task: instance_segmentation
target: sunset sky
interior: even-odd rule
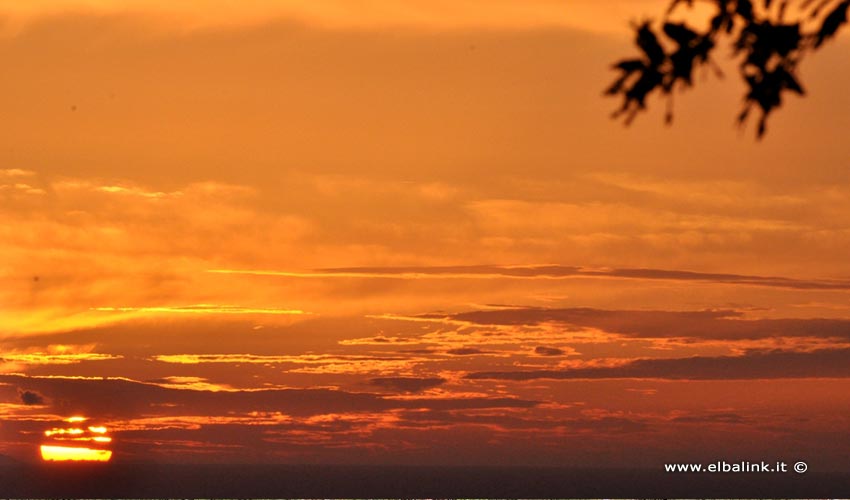
[[[850,145],[849,39],[840,37],[801,65],[809,97],[791,99],[772,119],[764,141],[734,123],[744,91],[730,63],[725,80],[706,72],[694,90],[675,97],[675,124],[665,128],[659,100],[629,128],[609,118],[618,103],[600,94],[615,76],[609,64],[634,52],[628,23],[664,12],[664,0],[197,0],[0,0],[0,311],[0,456],[35,461],[45,430],[76,414],[110,427],[114,461],[387,464],[577,464],[654,467],[675,460],[807,460],[817,470],[845,467],[850,455]]]

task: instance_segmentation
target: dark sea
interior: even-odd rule
[[[850,474],[672,474],[661,471],[641,470],[523,467],[345,466],[287,465],[200,465],[116,464],[99,465],[0,465],[0,498],[719,498],[850,498]]]

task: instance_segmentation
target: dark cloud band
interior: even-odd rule
[[[811,352],[756,351],[740,356],[696,357],[665,359],[638,359],[618,366],[577,368],[560,370],[504,371],[477,372],[468,374],[465,378],[483,380],[512,380],[519,381],[543,379],[573,380],[578,379],[612,379],[627,378],[650,379],[730,380],[804,378],[850,378],[850,349],[823,349]]]

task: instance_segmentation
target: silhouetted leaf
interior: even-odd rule
[[[786,21],[785,16],[790,0],[707,0],[714,12],[710,14],[709,28],[692,27],[685,22],[664,21],[660,26],[645,22],[636,26],[636,44],[642,53],[638,57],[619,61],[612,67],[621,73],[605,93],[622,97],[623,102],[614,115],[629,123],[646,107],[649,97],[653,94],[667,97],[667,109],[663,118],[669,123],[672,119],[672,96],[677,84],[687,87],[693,85],[693,73],[700,66],[707,66],[722,75],[711,55],[724,39],[732,39],[735,56],[739,62],[738,70],[747,87],[744,97],[744,106],[736,120],[743,124],[749,117],[752,109],[757,107],[760,112],[757,134],[760,139],[766,132],[768,116],[782,105],[784,99],[788,94],[806,95],[796,71],[801,60],[839,32],[847,23],[850,0],[798,0],[797,18]],[[683,3],[692,8],[696,3],[691,0],[670,0],[668,14]],[[820,21],[810,23],[809,16]],[[819,14],[824,11],[830,11],[825,17]]]
[[[677,80],[681,79],[688,85],[692,85],[692,79],[693,65],[695,57],[694,51],[686,48],[682,48],[671,55],[671,61],[673,65],[672,74],[672,80],[669,87]]]
[[[724,12],[713,17],[712,18],[710,23],[712,33],[720,30],[724,23],[726,17]]]
[[[669,22],[664,24],[663,29],[667,36],[681,46],[687,46],[694,40],[698,38],[698,34],[689,28],[683,23],[671,23]]]
[[[661,64],[666,59],[666,55],[655,34],[650,28],[649,23],[645,23],[638,29],[637,40],[637,44],[643,51],[652,65],[657,66]]]
[[[793,51],[799,49],[802,40],[801,27],[799,23],[793,24],[782,24],[774,26],[770,34],[771,38],[770,42],[774,44],[776,52],[781,56],[785,56],[789,54]]]
[[[752,22],[754,18],[753,6],[750,0],[738,0],[736,7],[736,13],[739,15],[745,20],[749,22]]]
[[[760,140],[764,135],[766,131],[766,123],[767,115],[763,115],[760,120],[759,123],[757,131],[757,136]]]
[[[818,17],[821,13],[823,9],[830,5],[835,0],[819,0],[815,5],[815,7],[811,9],[809,16],[810,19],[814,19]],[[812,1],[808,1],[800,8],[804,8],[814,2]]]
[[[779,68],[777,71],[782,81],[783,87],[788,89],[800,95],[804,95],[805,91],[799,83],[794,75],[783,68]]]
[[[716,46],[709,36],[703,36],[700,40],[694,47],[695,57],[701,62],[707,62],[709,58],[710,51]]]
[[[626,59],[614,64],[614,68],[620,69],[628,73],[640,70],[644,68],[645,64],[642,60],[638,59]]]
[[[671,14],[678,6],[678,5],[682,3],[686,3],[688,7],[692,7],[693,5],[693,0],[673,0],[667,11],[667,15]]]
[[[746,120],[748,116],[751,109],[751,105],[746,105],[744,109],[742,111],[737,118],[737,120],[739,124],[743,124]]]
[[[819,47],[824,41],[833,36],[843,24],[847,22],[847,15],[848,7],[850,7],[850,0],[846,0],[838,4],[835,9],[828,14],[823,23],[816,37],[815,47]]]
[[[662,83],[663,76],[660,72],[653,70],[646,70],[633,86],[633,87],[626,92],[626,97],[636,103],[639,108],[643,109],[645,106],[645,100],[648,94],[653,91],[656,87]]]
[[[604,91],[604,95],[616,95],[621,92],[626,81],[630,75],[626,74],[619,78],[609,87]]]

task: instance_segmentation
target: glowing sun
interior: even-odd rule
[[[76,416],[64,420],[71,426],[63,427],[58,427],[45,431],[44,436],[49,439],[50,443],[42,444],[40,448],[43,461],[107,462],[111,459],[112,451],[103,447],[112,442],[112,438],[108,436],[108,430],[105,426],[84,425],[88,418]]]

